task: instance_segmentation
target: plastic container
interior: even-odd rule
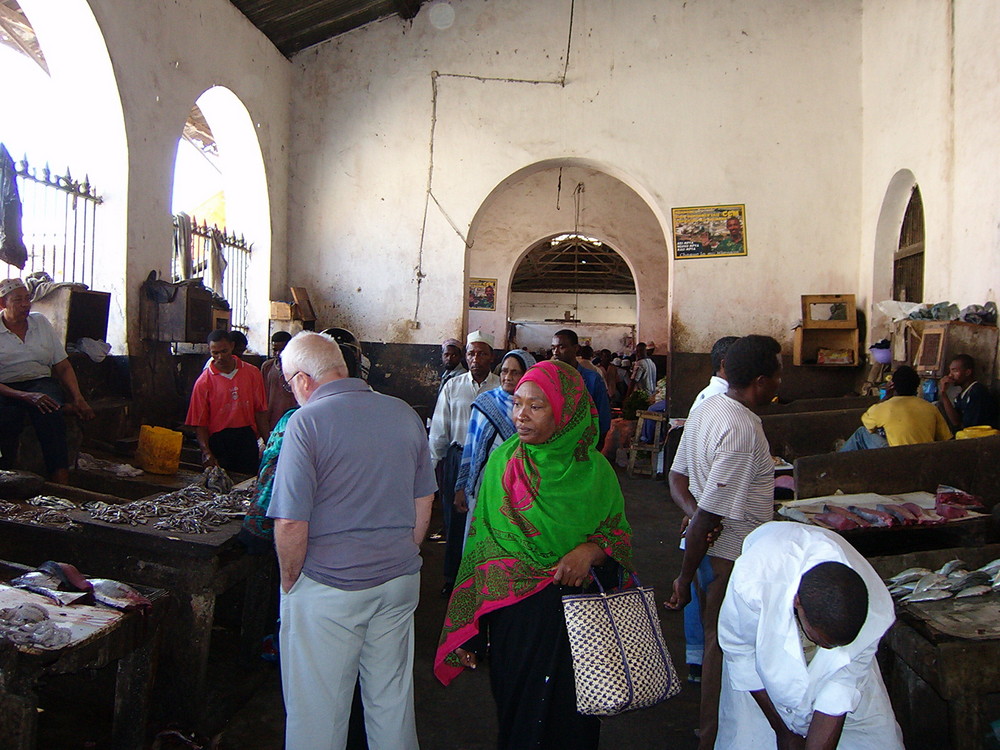
[[[168,475],[176,473],[178,469],[183,439],[183,433],[164,428],[147,425],[142,425],[140,429],[138,448],[136,454],[136,462],[140,468],[151,473]]]
[[[981,425],[977,426],[971,426],[957,432],[956,439],[966,439],[984,437],[1000,434],[1000,430],[995,429],[987,425]]]
[[[869,350],[871,354],[873,361],[880,364],[891,364],[892,358],[891,348],[882,348],[870,347]]]

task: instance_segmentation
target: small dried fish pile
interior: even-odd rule
[[[28,504],[33,506],[55,510],[73,510],[77,507],[75,503],[69,500],[53,496],[38,495],[29,499]]]
[[[111,504],[100,501],[87,502],[83,507],[91,514],[94,519],[108,523],[128,525],[138,525],[146,523],[146,517],[136,509],[130,507],[134,503],[118,504]]]
[[[60,627],[50,620],[46,611],[35,604],[20,604],[14,607],[0,609],[0,638],[11,641],[18,645],[31,646],[50,649],[56,649],[68,644],[71,638],[71,631],[67,628]]]
[[[0,500],[0,516],[10,516],[22,507],[15,503]]]
[[[905,570],[885,581],[891,594],[896,599],[902,602],[913,603],[939,600],[949,598],[968,598],[992,593],[1000,593],[1000,558],[970,572],[966,563],[957,559],[948,562],[936,571],[918,567]]]
[[[37,508],[24,508],[18,507],[15,511],[8,516],[12,520],[23,522],[34,523],[58,526],[68,529],[76,525],[72,518],[62,511],[43,507]]]
[[[139,500],[119,505],[112,505],[101,502],[88,503],[85,507],[96,519],[111,523],[136,525],[145,524],[151,519],[159,519],[153,525],[153,529],[194,534],[209,533],[214,529],[246,514],[253,496],[253,490],[232,490],[233,485],[225,471],[218,467],[209,467],[197,482],[179,490],[162,495],[153,500]]]

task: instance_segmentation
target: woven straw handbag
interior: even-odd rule
[[[657,613],[653,589],[642,586],[633,574],[634,587],[607,593],[594,575],[600,593],[565,595],[562,599],[572,655],[577,698],[577,712],[586,715],[608,716],[654,705],[679,693],[681,686],[663,638]]]

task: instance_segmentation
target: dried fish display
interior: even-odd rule
[[[248,510],[255,492],[254,488],[234,490],[231,480],[220,467],[210,467],[195,483],[176,491],[164,494],[154,499],[133,501],[119,505],[111,505],[98,501],[84,506],[95,519],[111,523],[138,525],[157,518],[152,528],[159,530],[195,534],[208,533],[234,519],[243,517]],[[215,488],[228,488],[219,492]]]
[[[9,516],[19,510],[21,506],[16,503],[5,501],[0,501],[0,516]]]
[[[20,507],[9,516],[10,519],[25,522],[59,526],[68,529],[76,525],[73,519],[60,510],[56,510],[44,507],[34,508],[26,508]]]
[[[102,501],[94,501],[84,505],[94,519],[115,524],[139,525],[147,523],[145,516],[131,507],[134,503],[120,504],[109,504]]]
[[[27,501],[29,505],[56,510],[73,510],[77,508],[76,504],[69,500],[53,496],[40,495],[31,498]]]

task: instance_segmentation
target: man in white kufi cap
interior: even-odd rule
[[[454,491],[471,414],[471,404],[479,394],[500,386],[499,377],[492,373],[494,337],[477,330],[468,334],[466,341],[466,354],[469,370],[449,380],[440,391],[431,424],[429,442],[432,461],[439,470],[439,488],[442,500],[447,541],[444,565],[444,584],[441,595],[450,595],[461,559],[462,543],[466,521],[466,513],[457,511],[453,506]]]

